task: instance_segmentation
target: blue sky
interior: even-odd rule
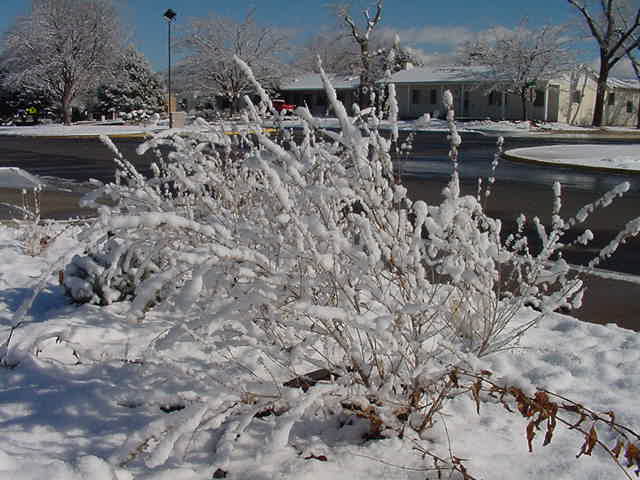
[[[428,54],[449,52],[455,44],[473,33],[495,26],[513,27],[526,16],[531,27],[552,23],[563,23],[577,18],[566,0],[512,0],[431,2],[427,0],[387,0],[384,7],[382,27],[399,31],[402,42],[421,49]],[[206,16],[211,13],[241,19],[250,8],[254,8],[259,22],[291,29],[296,35],[299,41],[319,29],[328,27],[335,24],[327,5],[336,1],[310,0],[264,0],[257,2],[202,0],[113,0],[119,5],[124,21],[131,33],[133,42],[145,55],[156,70],[166,69],[167,26],[162,16],[168,7],[177,12],[176,27],[185,26],[190,18]],[[4,32],[13,22],[18,15],[28,13],[31,0],[2,0],[2,14],[0,18],[0,31]],[[357,14],[359,9],[373,4],[367,0],[355,0],[353,13]]]

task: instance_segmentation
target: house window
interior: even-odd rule
[[[574,90],[572,96],[572,103],[581,103],[582,99],[582,93],[578,90]]]
[[[608,94],[608,105],[611,106],[615,105],[615,94],[612,92]]]
[[[414,89],[412,91],[412,104],[416,105],[420,103],[420,90]]]
[[[435,105],[437,102],[437,90],[435,89],[431,89],[430,92],[430,103],[431,105]]]
[[[325,94],[318,94],[316,98],[316,106],[325,106],[326,104],[326,98]]]
[[[632,113],[633,111],[633,102],[631,101],[627,101],[626,104],[626,112],[628,113]]]
[[[535,98],[533,104],[536,107],[540,107],[544,106],[544,100],[545,94],[544,90],[535,89]]]
[[[500,106],[502,103],[502,92],[492,91],[489,93],[488,104],[491,105],[496,105]]]

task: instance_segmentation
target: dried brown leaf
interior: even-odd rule
[[[458,375],[457,370],[453,369],[449,374],[449,378],[454,387],[459,388]]]
[[[532,443],[535,436],[536,435],[535,430],[535,423],[536,422],[533,421],[529,422],[526,429],[528,446],[530,454],[533,450],[533,446]]]
[[[544,446],[548,445],[551,442],[556,425],[556,419],[555,415],[549,417],[547,425],[547,428],[543,445]]]
[[[477,380],[470,388],[473,398],[476,404],[477,415],[478,414],[480,413],[480,395],[479,395],[481,388],[481,381]]]
[[[617,460],[619,457],[623,447],[624,447],[625,442],[623,440],[619,439],[616,443],[615,447],[611,450],[613,457]]]
[[[627,467],[632,467],[634,464],[640,467],[640,450],[635,444],[631,443],[627,446],[625,453],[625,457],[627,461]]]
[[[609,416],[610,420],[609,424],[612,429],[615,427],[615,413],[612,411],[607,411],[609,412],[605,412],[605,415]]]
[[[544,392],[540,391],[537,391],[534,396],[534,399],[536,403],[538,403],[539,406],[543,407],[549,403],[549,399],[548,395]]]
[[[594,448],[597,443],[598,439],[597,433],[594,426],[592,426],[589,432],[585,434],[585,440],[577,457],[579,457],[584,454],[590,456]]]
[[[509,390],[510,394],[515,397],[517,408],[523,417],[530,417],[533,413],[530,407],[530,403],[528,399],[520,389],[512,386]]]

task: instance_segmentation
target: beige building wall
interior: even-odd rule
[[[442,95],[445,90],[449,90],[453,93],[456,117],[462,119],[466,118],[500,120],[522,120],[522,104],[519,96],[511,94],[491,93],[482,85],[469,83],[452,85],[440,84],[402,84],[396,85],[396,90],[401,118],[407,119],[416,118],[426,113],[434,117],[443,116]],[[547,121],[557,121],[557,109],[559,94],[556,88],[551,88],[547,94],[547,106],[552,105],[557,106],[552,109],[536,103],[534,94],[527,102],[528,117],[532,120]],[[540,89],[536,89],[543,98],[545,94],[544,87],[541,83]]]
[[[586,126],[592,124],[595,101],[596,89],[596,82],[592,77],[585,75],[580,75],[573,78],[564,79],[557,82],[559,88],[560,94],[558,117],[558,122],[576,125],[582,125]]]
[[[454,104],[457,118],[521,120],[523,116],[520,96],[512,94],[502,95],[495,93],[490,96],[486,89],[476,84],[417,84],[396,84],[400,116],[407,119],[416,118],[426,113],[434,117],[443,115],[442,95],[445,90],[451,90],[454,97]],[[597,84],[593,76],[583,74],[568,78],[546,82],[538,82],[527,99],[527,111],[529,119],[535,121],[560,122],[575,125],[588,126],[592,124]],[[637,117],[640,99],[640,90],[617,88],[611,88],[605,99],[604,125],[634,127],[637,123]],[[608,97],[613,92],[613,98]]]
[[[640,99],[640,93],[636,90],[617,88],[607,93],[609,94],[605,97],[604,120],[607,125],[611,125],[629,127],[635,127],[637,124],[638,107]]]
[[[488,92],[480,86],[471,84],[445,85],[438,85],[403,84],[395,86],[401,117],[407,119],[416,118],[428,113],[433,117],[443,116],[445,112],[442,102],[444,90],[450,90],[454,99],[454,107],[457,118],[490,118],[499,119],[504,113],[501,95],[495,94],[490,98]]]
[[[597,83],[594,77],[582,74],[580,77],[559,82],[560,92],[559,121],[575,125],[591,126],[593,120]],[[610,88],[605,97],[605,102],[603,124],[611,126],[635,127],[637,123],[638,106],[640,101],[640,91],[632,89],[616,88]]]

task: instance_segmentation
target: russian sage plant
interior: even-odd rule
[[[561,258],[562,238],[570,227],[587,219],[589,208],[568,222],[560,219],[559,185],[553,223],[549,231],[535,218],[542,246],[532,251],[524,234],[526,219],[521,217],[517,231],[503,239],[502,222],[485,214],[479,197],[462,194],[457,170],[460,135],[456,130],[451,92],[444,95],[450,132],[452,175],[438,206],[411,200],[395,176],[392,153],[399,149],[398,109],[392,84],[384,113],[371,108],[349,117],[325,74],[321,73],[329,102],[339,121],[338,131],[324,129],[305,107],[294,112],[303,126],[297,131],[266,132],[264,119],[278,115],[246,65],[238,60],[261,96],[255,105],[246,97],[245,130],[232,137],[219,126],[199,120],[199,132],[159,134],[142,145],[139,151],[154,150],[159,154],[151,178],[145,178],[114,149],[119,170],[115,183],[100,186],[86,202],[99,209],[99,219],[86,237],[91,257],[76,258],[68,268],[68,288],[83,292],[85,298],[100,285],[102,303],[130,297],[130,320],[142,322],[148,309],[173,312],[173,323],[156,347],[160,349],[180,341],[211,352],[210,378],[229,361],[252,373],[258,382],[239,387],[252,405],[264,398],[291,403],[282,393],[284,384],[312,386],[320,376],[329,382],[326,398],[341,408],[368,416],[383,432],[424,431],[456,387],[450,376],[453,367],[473,364],[473,359],[512,347],[521,335],[552,310],[579,307],[583,282],[571,276],[568,264]],[[525,322],[519,314],[531,305],[539,312]],[[272,394],[260,396],[263,386]],[[588,230],[579,241],[589,241]]]

